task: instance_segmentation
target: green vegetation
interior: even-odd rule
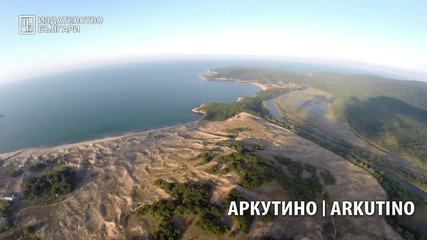
[[[261,144],[255,144],[251,146],[250,146],[247,144],[243,144],[242,142],[229,140],[225,140],[217,143],[217,145],[222,146],[226,146],[230,148],[235,150],[240,153],[247,153],[252,152],[255,150],[263,150],[264,148],[265,147]]]
[[[395,98],[382,96],[362,100],[355,98],[350,99],[343,114],[351,125],[359,134],[392,151],[414,156],[421,160],[427,161],[427,150],[425,147],[427,143],[427,111],[418,108],[405,102]]]
[[[28,166],[27,170],[28,170],[31,172],[38,174],[40,174],[44,172],[48,172],[57,171],[54,169],[61,169],[65,166],[65,162],[63,161],[59,158],[53,158],[51,159],[46,159],[45,161],[41,162],[34,163],[29,166]],[[81,161],[85,161],[85,158],[84,160]]]
[[[335,178],[329,170],[325,170],[320,172],[320,176],[321,176],[323,180],[326,185],[331,185],[336,183],[336,179]]]
[[[238,227],[239,230],[243,232],[248,233],[253,222],[255,218],[246,212],[245,211],[246,215],[241,216],[233,215],[231,217],[232,221],[236,223]],[[243,201],[247,201],[247,199],[243,197],[241,193],[236,189],[232,189],[228,194],[225,200],[225,205],[229,207],[232,201],[238,202]]]
[[[332,139],[304,127],[298,127],[294,129],[299,135],[314,142],[327,149],[341,156],[364,169],[375,177],[381,185],[386,191],[390,200],[403,201],[413,201],[418,209],[422,205],[425,200],[418,196],[407,192],[404,186],[394,180],[395,179],[373,163],[378,161],[379,157],[371,154],[367,151],[351,145],[345,142]],[[408,236],[413,235],[420,239],[422,235],[408,223],[408,220],[400,216],[394,216],[386,218],[391,225],[399,234]],[[281,160],[283,161],[290,161],[289,160]]]
[[[287,190],[290,195],[291,199],[298,200],[311,201],[315,199],[322,194],[323,188],[316,173],[317,172],[315,167],[308,164],[302,164],[284,156],[275,156],[276,161],[281,164],[287,167],[290,176],[283,175],[278,179],[282,186]],[[303,172],[304,170],[312,175],[307,178],[302,177]]]
[[[301,86],[313,87],[331,93],[334,99],[333,106],[337,114],[347,119],[353,128],[361,135],[390,150],[403,154],[408,154],[423,161],[427,161],[427,118],[427,84],[422,82],[393,80],[369,75],[365,75],[325,73],[315,73],[308,75],[286,71],[262,68],[246,67],[230,67],[212,70],[218,73],[207,78],[221,78],[236,79],[246,81],[254,81],[260,83],[294,83]]]
[[[196,224],[199,229],[209,234],[224,234],[227,230],[227,226],[219,220],[222,213],[218,206],[209,203],[211,187],[210,184],[192,183],[170,183],[158,178],[154,183],[157,186],[164,190],[171,195],[174,199],[167,200],[163,199],[151,205],[147,205],[140,208],[136,211],[136,214],[141,215],[150,215],[162,219],[157,232],[152,235],[156,239],[175,239],[180,236],[181,231],[171,223],[171,219],[175,216],[186,215],[195,215],[199,217],[199,219]]]
[[[171,240],[176,239],[181,235],[181,231],[180,229],[176,227],[170,222],[162,221],[160,224],[157,231],[152,235],[153,239],[160,240]]]
[[[19,240],[23,239],[28,240],[35,240],[39,239],[35,233],[34,232],[34,227],[32,226],[25,226],[27,227],[18,228],[13,231],[10,237],[10,239],[15,239]]]
[[[407,192],[405,187],[401,184],[395,181],[392,177],[381,170],[367,160],[357,155],[353,155],[352,153],[346,155],[349,160],[363,168],[369,172],[379,181],[382,186],[386,191],[390,200],[399,201],[412,201],[416,204],[416,208],[422,204],[423,199],[416,195],[411,194]],[[407,220],[400,216],[391,216],[386,218],[389,223],[399,234],[407,239],[421,239],[421,234],[409,224]]]
[[[71,192],[75,189],[76,185],[76,174],[72,169],[67,168],[59,172],[53,173],[48,175],[44,175],[28,179],[24,183],[23,190],[23,194],[26,199],[37,202],[42,203],[48,203],[53,201],[59,197]]]
[[[249,146],[241,142],[229,140],[218,143],[219,145],[230,147],[236,151],[210,160],[216,162],[216,165],[206,171],[215,174],[221,174],[233,171],[240,175],[240,180],[239,185],[246,189],[255,189],[263,184],[276,180],[289,194],[291,199],[308,201],[314,200],[323,193],[324,196],[328,195],[322,191],[322,186],[316,174],[317,172],[316,168],[308,164],[302,164],[286,157],[275,157],[277,162],[287,166],[291,176],[286,176],[283,172],[281,166],[267,159],[262,158],[252,153],[255,149],[261,149],[260,145]],[[173,224],[173,218],[180,216],[196,216],[197,218],[195,225],[198,229],[208,234],[220,235],[224,234],[229,230],[229,226],[224,223],[220,219],[224,218],[224,210],[218,206],[210,203],[211,193],[211,184],[205,183],[186,183],[168,182],[159,178],[153,183],[171,195],[172,199],[162,199],[150,205],[143,206],[136,210],[135,214],[138,216],[149,215],[161,220],[159,226],[155,232],[150,235],[155,239],[175,239],[179,238],[183,230]],[[248,233],[255,218],[249,215],[239,216],[230,216],[231,220],[241,232]],[[231,201],[237,202],[246,200],[239,190],[233,188],[224,200],[224,206],[230,206]],[[206,150],[199,156],[212,156],[213,152]],[[302,177],[304,170],[312,175],[307,178]]]
[[[274,156],[275,160],[280,164],[282,164],[286,166],[288,166],[293,162],[292,159],[289,158],[284,156]]]
[[[214,208],[212,209],[201,216],[198,222],[196,222],[196,226],[204,232],[208,234],[213,234],[218,235],[223,234],[228,230],[228,226],[221,222],[219,219],[222,213],[218,208]]]
[[[219,157],[215,160],[219,163],[207,171],[211,173],[227,173],[230,171],[234,171],[241,176],[239,184],[246,189],[252,189],[260,186],[265,183],[275,180],[278,180],[282,185],[290,194],[293,199],[300,200],[313,200],[322,193],[322,186],[316,174],[316,169],[312,166],[307,164],[303,166],[300,162],[296,162],[289,158],[280,156],[281,157],[276,156],[275,158],[277,162],[286,166],[291,176],[285,176],[279,166],[275,165],[269,160],[265,159],[250,153],[252,149],[241,143],[233,141],[227,141],[221,144],[226,144],[237,151],[231,154]],[[311,177],[307,178],[302,178],[303,169],[306,169],[307,172],[311,173]],[[221,166],[223,170],[218,170]]]
[[[217,164],[208,169],[206,169],[206,172],[213,174],[220,174],[222,175],[226,174],[230,172],[230,170],[227,166],[223,168],[221,164]]]
[[[282,178],[280,182],[285,189],[290,195],[290,199],[295,200],[312,201],[322,194],[322,185],[317,177],[312,176],[307,178],[299,177],[286,177]]]
[[[310,173],[315,176],[316,176],[317,172],[316,168],[313,166],[309,164],[305,163],[304,164],[304,170]]]
[[[250,67],[232,66],[234,67],[229,67],[217,69],[211,69],[218,74],[205,76],[205,77],[213,79],[215,78],[219,78],[234,79],[253,82],[255,78],[256,80],[255,82],[264,84],[277,83],[286,83],[291,82],[298,83],[302,81],[307,78],[305,75],[293,72],[280,70],[271,69],[263,68]]]
[[[286,166],[291,176],[285,176],[279,166],[275,165],[269,160],[265,159],[250,153],[250,148],[238,142],[232,141],[228,141],[222,144],[227,144],[238,152],[216,158],[218,164],[207,171],[211,173],[222,173],[230,171],[234,171],[241,176],[239,184],[246,189],[252,189],[260,186],[265,183],[275,180],[278,180],[281,184],[289,193],[292,199],[299,200],[313,200],[322,193],[322,186],[316,174],[316,169],[312,166],[307,164],[303,166],[300,162],[296,162],[289,158],[280,156],[275,157],[276,161]],[[308,178],[303,178],[302,175],[304,169],[312,175]],[[218,170],[220,166],[223,167],[222,170]],[[227,165],[224,167],[221,165]]]
[[[231,67],[213,70],[218,73],[207,78],[224,78],[273,84],[284,83],[282,84],[294,83],[298,85],[316,88],[330,93],[333,97],[333,108],[335,113],[345,118],[358,134],[377,144],[402,155],[408,155],[425,162],[427,161],[427,103],[427,84],[422,82],[393,80],[369,75],[349,75],[329,73],[315,73],[311,75],[307,75],[284,71],[261,68],[245,67]],[[397,200],[411,200],[416,202],[417,206],[422,206],[424,200],[419,197],[407,192],[403,186],[395,181],[392,176],[384,172],[382,165],[387,164],[386,169],[407,177],[413,182],[421,184],[427,184],[427,176],[420,173],[416,173],[408,169],[388,164],[380,157],[372,154],[364,149],[359,149],[345,142],[341,142],[296,124],[292,129],[298,134],[317,143],[360,166],[376,177],[388,194],[390,199]],[[400,217],[391,217],[387,219],[397,232],[406,238],[420,238],[407,219]],[[325,172],[320,175],[326,183],[335,182]],[[282,124],[286,127],[287,123]],[[274,122],[278,122],[277,118]]]
[[[226,164],[228,169],[237,172],[241,177],[240,181],[240,185],[245,188],[250,189],[258,187],[264,183],[271,181],[282,175],[282,173],[279,168],[271,163],[270,161],[257,156],[252,154],[247,154],[243,152],[236,152],[228,155],[222,156],[217,159],[218,164]]]
[[[184,215],[189,214],[199,214],[204,213],[205,209],[212,207],[209,202],[211,186],[208,184],[200,184],[196,183],[192,184],[183,184],[174,182],[170,183],[160,179],[159,179],[154,182],[154,184],[164,190],[168,193],[171,194],[175,201],[171,202],[181,206],[174,210],[176,211],[175,214],[180,214]],[[169,214],[172,215],[172,213]]]
[[[308,178],[301,177],[303,169],[308,169],[307,172],[315,173],[316,169],[310,165],[303,165],[288,158],[278,158],[278,162],[287,162],[289,167],[294,170],[294,177],[286,177],[279,166],[266,159],[264,159],[251,153],[253,150],[262,148],[262,145],[247,146],[247,145],[237,141],[224,141],[219,144],[230,147],[236,151],[227,155],[216,157],[217,165],[206,171],[213,173],[227,173],[233,170],[241,176],[239,184],[246,189],[252,189],[274,180],[278,180],[291,194],[294,199],[313,200],[321,193],[322,187],[318,180],[315,176]],[[163,199],[150,205],[140,207],[136,212],[137,215],[150,215],[162,220],[156,232],[151,235],[155,239],[175,239],[180,236],[181,230],[174,226],[171,220],[176,216],[186,216],[191,215],[199,216],[195,226],[202,231],[209,234],[221,235],[228,231],[228,226],[219,220],[224,212],[217,206],[209,203],[210,197],[211,185],[206,183],[172,183],[159,179],[153,183],[174,197],[171,199]],[[246,215],[244,216],[231,216],[231,220],[237,224],[239,230],[243,232],[248,233],[255,217]],[[238,190],[234,189],[229,192],[224,202],[226,206],[229,206],[231,201],[241,201],[246,200]],[[198,157],[209,157],[213,155],[213,152],[205,150]]]
[[[264,145],[260,144],[254,144],[256,145],[252,146],[252,149],[255,150],[264,150]]]
[[[226,132],[237,135],[238,133],[246,131],[250,131],[251,129],[248,127],[237,127],[239,128],[234,128],[226,129]]]
[[[12,163],[11,163],[6,166],[2,166],[0,169],[0,175],[5,176],[12,177],[16,177],[21,175],[23,171],[21,171],[23,170],[16,165],[18,164]]]
[[[31,171],[34,172],[40,171],[48,167],[50,165],[46,163],[36,163],[38,164],[34,164],[27,168]]]
[[[240,101],[231,103],[206,103],[201,106],[200,109],[206,112],[205,119],[213,121],[222,121],[230,118],[242,112],[246,112],[256,116],[271,118],[271,114],[269,110],[263,106],[263,101],[292,91],[292,89],[284,88],[273,88],[258,92],[255,96],[242,98]]]
[[[242,112],[246,112],[252,114],[256,116],[261,116],[268,113],[267,109],[263,107],[262,102],[260,99],[253,97],[247,97],[238,102],[228,103],[206,103],[201,106],[200,109],[205,111],[206,113],[204,118],[208,120],[217,121],[222,121],[230,118]]]
[[[12,220],[13,216],[12,203],[8,201],[0,201],[0,219],[3,219],[3,223],[1,224],[0,225],[0,233],[1,233],[10,229],[13,227],[13,222]]]
[[[202,164],[204,164],[209,162],[213,159],[215,155],[213,150],[205,149],[196,157],[196,158],[201,160]]]
[[[34,232],[34,226],[28,226],[22,227],[14,223],[13,219],[15,218],[13,208],[14,203],[9,201],[0,201],[0,223],[1,221],[0,228],[0,233],[4,233],[1,239],[25,239],[32,240],[39,239]]]
[[[288,168],[288,170],[291,175],[298,177],[300,177],[303,171],[303,168],[301,163],[299,162],[292,162],[287,166]]]

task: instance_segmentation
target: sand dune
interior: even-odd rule
[[[228,153],[233,151],[226,147],[219,147],[214,144],[227,138],[227,128],[246,127],[250,130],[239,133],[237,139],[249,143],[262,143],[266,148],[255,153],[272,160],[274,155],[283,155],[298,161],[311,164],[320,170],[329,169],[337,179],[336,185],[325,187],[331,199],[340,200],[375,200],[386,199],[387,195],[376,180],[365,171],[327,150],[285,129],[248,114],[242,113],[224,122],[210,122],[202,120],[168,128],[74,144],[42,149],[27,150],[17,154],[2,155],[4,166],[16,163],[24,170],[24,174],[15,178],[0,176],[1,190],[20,191],[19,179],[37,174],[25,169],[38,162],[61,163],[76,169],[79,177],[79,186],[64,199],[49,205],[30,206],[22,199],[17,206],[17,220],[21,226],[35,225],[37,236],[43,239],[120,239],[136,236],[146,236],[151,224],[140,220],[129,220],[130,213],[142,204],[150,204],[162,198],[170,198],[168,194],[153,185],[155,179],[161,178],[173,181],[213,181],[216,185],[211,201],[220,202],[231,188],[236,187],[239,178],[234,172],[222,176],[205,173],[210,164],[201,165],[193,159],[205,148],[215,148],[220,153]],[[313,217],[286,217],[276,218],[270,222],[256,220],[248,236],[238,235],[237,239],[244,239],[248,237],[260,237],[270,232],[271,236],[315,239],[319,237],[316,227],[324,225],[326,220],[320,216]],[[399,239],[399,237],[387,223],[383,217],[340,217],[335,223],[342,239],[376,239],[380,238]],[[254,199],[286,198],[286,192],[276,190],[280,187],[273,182],[254,191],[245,190],[246,195]],[[182,238],[194,236],[192,230],[188,230]],[[204,236],[203,239],[218,239],[214,236]]]

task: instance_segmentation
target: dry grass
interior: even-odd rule
[[[255,153],[270,159],[275,155],[283,155],[298,161],[311,164],[319,170],[329,169],[338,181],[335,185],[326,187],[331,200],[373,200],[386,199],[386,193],[371,175],[331,152],[282,128],[248,114],[242,113],[233,118],[223,122],[198,121],[171,128],[98,141],[29,152],[25,152],[8,160],[20,162],[25,166],[26,162],[34,162],[52,158],[61,159],[66,156],[71,159],[64,164],[74,166],[82,177],[78,188],[62,201],[48,206],[26,206],[24,201],[20,202],[18,208],[18,220],[22,226],[36,224],[37,234],[43,239],[120,239],[131,236],[145,236],[154,229],[156,223],[153,219],[131,218],[126,220],[132,211],[142,204],[148,204],[170,196],[152,184],[155,179],[161,178],[176,181],[213,181],[215,185],[212,202],[221,202],[229,190],[237,186],[238,176],[232,173],[222,176],[209,174],[204,171],[210,164],[201,165],[193,158],[206,148],[214,148],[216,143],[225,139],[227,128],[247,127],[252,130],[239,133],[237,139],[246,142],[263,144],[265,149]],[[313,217],[278,217],[268,221],[257,218],[249,234],[250,237],[258,237],[268,233],[277,237],[287,236],[297,239],[318,239],[317,226],[323,226],[326,220],[319,216]],[[391,239],[399,238],[382,217],[344,217],[336,220],[338,230],[342,239],[382,237]],[[266,200],[287,200],[286,192],[273,182],[252,191],[246,191],[245,195],[253,199]],[[185,219],[183,224],[188,228],[183,238],[202,237],[200,232],[195,228],[192,219]],[[19,191],[19,178],[13,179],[0,177],[1,188]],[[91,164],[86,167],[81,166],[84,159],[88,159]],[[215,151],[227,153],[230,149],[223,147]],[[203,239],[219,239],[224,237],[203,236]],[[235,239],[247,239],[247,235],[239,234]],[[33,173],[25,172],[26,176]]]

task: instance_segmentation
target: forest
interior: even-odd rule
[[[56,199],[61,197],[68,193],[72,192],[75,189],[77,181],[76,176],[76,172],[70,169],[71,168],[67,168],[61,171],[45,175],[30,178],[25,180],[23,187],[23,194],[24,198],[33,202],[44,204],[50,203]]]
[[[256,116],[267,118],[271,118],[271,114],[269,110],[264,107],[263,102],[268,99],[287,93],[295,89],[283,88],[273,88],[265,90],[258,92],[255,96],[249,97],[244,97],[239,101],[231,103],[204,103],[199,109],[205,111],[205,119],[213,121],[222,121],[230,118],[242,112],[249,113]]]
[[[399,80],[390,79],[372,75],[360,74],[342,74],[326,72],[307,74],[265,68],[247,67],[226,67],[228,68],[213,69],[217,74],[204,76],[208,79],[220,78],[241,80],[266,84],[275,84],[280,83],[287,84],[291,83],[304,87],[312,87],[331,93],[334,99],[333,104],[334,112],[339,116],[345,118],[358,133],[379,145],[402,155],[409,155],[422,161],[427,162],[427,105],[427,83],[415,81]],[[259,108],[253,109],[249,106],[239,107],[226,106],[226,108],[239,109],[260,110]],[[227,114],[221,114],[223,119]]]

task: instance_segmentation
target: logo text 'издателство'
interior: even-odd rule
[[[21,35],[33,35],[37,33],[80,33],[81,29],[81,25],[101,25],[104,21],[103,17],[99,16],[47,16],[37,17],[34,15],[19,15],[18,32]]]

